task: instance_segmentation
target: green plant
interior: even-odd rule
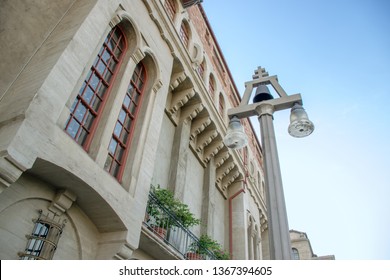
[[[164,207],[167,210],[171,212],[178,222],[179,221],[184,227],[188,227],[200,224],[200,219],[195,218],[194,214],[190,212],[188,205],[184,204],[179,199],[174,198],[174,194],[170,191],[162,188],[158,185],[157,188],[153,186],[151,187],[151,191],[157,199],[158,203],[154,201],[150,201],[147,208],[147,212],[152,218],[152,224],[161,227],[168,229],[175,225],[175,219],[173,219],[164,211],[160,205]]]
[[[199,242],[193,242],[190,246],[188,251],[193,252],[202,255],[206,255],[210,253],[210,251],[214,255],[217,260],[227,260],[230,258],[228,253],[223,250],[222,245],[218,243],[218,242],[207,235],[201,235],[200,239],[199,237]]]

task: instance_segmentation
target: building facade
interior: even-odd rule
[[[0,12],[0,73],[0,259],[185,259],[189,244],[182,241],[189,236],[194,240],[205,234],[217,241],[232,259],[267,259],[269,255],[261,147],[248,120],[242,121],[249,138],[249,146],[239,151],[229,149],[221,142],[228,125],[227,110],[237,105],[240,97],[204,11],[198,1],[162,0],[45,0],[32,3],[24,1],[2,1]],[[147,213],[151,186],[160,186],[171,191],[202,222],[187,229],[175,225],[170,236],[163,239],[151,229]]]
[[[294,260],[335,260],[335,256],[333,255],[318,256],[314,253],[309,239],[306,233],[304,232],[299,231],[295,230],[290,230],[290,235],[292,250],[292,256]]]

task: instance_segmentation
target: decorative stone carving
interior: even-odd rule
[[[235,170],[229,172],[228,175],[223,178],[221,184],[223,192],[224,191],[228,190],[227,189],[240,175],[239,171],[237,169],[233,169]]]
[[[214,129],[208,129],[210,130],[206,130],[200,134],[197,138],[197,142],[196,140],[197,146],[196,151],[199,152],[203,150],[206,146],[210,144],[212,140],[216,138],[218,136],[218,132]]]
[[[55,214],[56,215],[61,215],[67,211],[72,205],[75,200],[76,200],[77,196],[70,191],[65,189],[62,189],[57,192],[50,206],[49,205],[49,210]]]
[[[221,183],[222,179],[229,174],[230,171],[235,167],[235,163],[232,161],[226,161],[222,166],[217,169],[217,180],[216,178],[217,183]]]
[[[171,78],[170,87],[170,88],[172,91],[180,85],[187,77],[186,73],[183,71],[180,72],[172,74]]]
[[[228,159],[229,159],[230,155],[230,154],[226,149],[223,151],[218,153],[218,154],[215,159],[215,164],[217,168],[222,166],[221,165]]]
[[[212,122],[209,116],[207,115],[208,116],[200,117],[198,116],[197,118],[192,121],[192,125],[191,130],[190,140],[193,141],[197,135],[198,135],[208,127],[211,123]]]
[[[204,105],[199,101],[195,102],[191,103],[193,104],[188,104],[184,107],[182,109],[181,114],[181,118],[188,122],[189,122],[196,118],[200,112],[204,109]]]
[[[138,49],[132,53],[131,57],[134,61],[136,65],[137,64],[145,57],[145,53],[140,49]]]
[[[204,153],[203,162],[206,163],[210,161],[211,157],[215,156],[224,146],[224,145],[221,139],[220,138],[216,138],[213,142],[204,149]]]
[[[10,155],[7,155],[3,157],[0,157],[0,193],[8,187],[18,179],[26,169],[27,168],[23,167],[15,161],[14,161]]]
[[[168,111],[172,114],[174,114],[185,104],[194,96],[195,96],[195,92],[193,88],[189,88],[181,91],[175,91],[173,94],[171,105],[171,107]]]

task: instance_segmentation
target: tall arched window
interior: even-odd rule
[[[180,28],[180,33],[179,31],[180,38],[182,42],[185,46],[187,49],[189,45],[189,40],[190,38],[189,33],[189,29],[186,23],[183,21]]]
[[[126,42],[125,37],[119,27],[114,27],[106,38],[79,92],[70,109],[70,115],[65,126],[65,130],[73,139],[87,150],[91,142],[93,134],[100,116],[116,73],[118,69],[124,53],[126,49]]]
[[[298,260],[300,259],[299,252],[296,248],[292,248],[292,254],[293,260]]]
[[[130,82],[116,123],[108,149],[108,155],[105,164],[104,169],[108,171],[111,175],[115,177],[120,181],[122,177],[123,173],[124,164],[126,160],[137,116],[141,103],[147,77],[147,73],[144,64],[140,62],[135,69]]]
[[[222,118],[224,119],[225,106],[225,102],[224,100],[223,95],[221,92],[219,95],[219,112]]]
[[[200,77],[203,79],[203,77],[205,69],[205,60],[203,60],[202,63],[201,62],[197,68],[197,71]]]
[[[209,93],[212,98],[214,97],[215,88],[216,88],[215,84],[215,80],[213,75],[211,74],[210,73],[209,80]]]
[[[164,4],[166,11],[169,17],[173,22],[174,18],[174,17],[176,13],[176,9],[175,0],[166,0]]]

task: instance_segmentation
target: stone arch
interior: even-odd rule
[[[121,28],[125,35],[127,40],[127,51],[131,53],[132,53],[138,48],[140,48],[142,40],[142,38],[141,34],[137,25],[132,18],[128,12],[121,10],[116,13],[115,17],[111,20],[110,24],[111,28],[115,27],[117,25]]]

